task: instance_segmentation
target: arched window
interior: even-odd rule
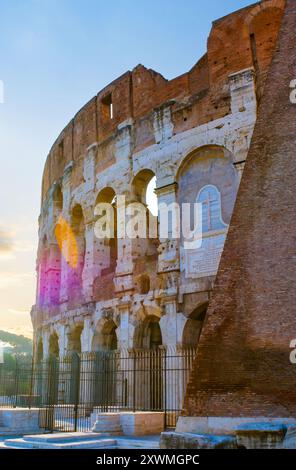
[[[83,325],[76,325],[70,332],[68,338],[68,345],[67,352],[70,353],[81,353],[81,334],[83,329]]]
[[[221,205],[221,196],[219,191],[216,186],[210,185],[205,185],[200,191],[197,198],[197,202],[202,204],[202,232],[204,233],[217,230],[225,229],[226,225],[222,220]]]
[[[85,257],[85,228],[83,211],[81,205],[76,204],[72,210],[71,226],[76,240],[77,247],[77,251],[76,255],[77,259],[72,263],[70,259],[70,273],[69,277],[70,279],[70,283],[69,296],[70,300],[74,302],[81,301],[83,295],[82,288],[82,275],[84,267]],[[75,254],[73,251],[73,255]]]
[[[53,332],[50,337],[49,342],[49,353],[51,357],[59,358],[59,339],[57,334],[55,333],[57,332]]]
[[[188,318],[183,331],[182,345],[185,347],[196,348],[198,344],[202,329],[207,309],[208,304],[203,304],[195,309]]]
[[[96,352],[101,351],[113,351],[117,350],[118,345],[117,338],[116,329],[117,331],[117,326],[113,320],[110,319],[99,325],[94,335],[92,345],[92,350]]]

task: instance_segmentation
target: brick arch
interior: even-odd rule
[[[277,8],[283,10],[284,10],[285,4],[285,0],[264,0],[263,2],[252,9],[245,18],[245,19],[244,23],[249,27],[256,16],[263,11],[267,9],[273,8]]]

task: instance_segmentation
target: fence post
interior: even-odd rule
[[[135,414],[136,408],[136,357],[135,350],[132,350],[133,358],[133,411]]]
[[[167,424],[167,376],[166,378],[167,372],[167,350],[165,346],[163,350],[164,352],[164,410],[165,415],[164,417],[165,421],[164,425],[166,430]]]
[[[30,410],[32,405],[33,387],[33,381],[35,368],[34,365],[34,356],[32,356],[31,364],[30,375],[30,386],[29,397],[29,401],[28,405]]]
[[[72,361],[75,379],[74,402],[74,432],[77,432],[78,415],[79,407],[80,385],[80,358],[78,354],[74,353],[72,356]]]
[[[15,357],[15,384],[14,382],[15,402],[13,408],[15,408],[17,407],[18,393],[19,381],[18,372],[19,374],[18,367],[18,360],[16,355]]]

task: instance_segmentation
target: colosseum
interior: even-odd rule
[[[42,183],[42,201],[39,222],[39,244],[37,264],[37,298],[31,314],[34,328],[34,348],[37,361],[53,356],[62,358],[72,353],[117,352],[119,356],[135,352],[173,351],[176,356],[183,351],[196,349],[213,286],[250,144],[264,85],[275,47],[284,7],[284,0],[263,0],[213,22],[207,45],[207,52],[189,71],[169,81],[159,73],[140,65],[122,75],[104,88],[77,113],[54,142],[46,161]],[[202,246],[185,250],[183,237],[176,238],[171,228],[166,239],[148,236],[150,224],[157,224],[157,214],[150,215],[161,202],[171,206],[199,202],[202,206],[203,233]],[[147,218],[146,236],[131,238],[119,236],[116,221],[118,201],[123,195],[127,205],[135,202],[144,204]],[[114,236],[101,238],[96,237],[95,228],[99,216],[96,210],[98,203],[111,203],[115,216]],[[152,398],[144,409],[158,409],[160,384],[153,381]],[[184,386],[178,396],[176,410],[182,407]],[[176,394],[178,387],[169,380],[170,394]],[[127,396],[130,385],[127,379]]]

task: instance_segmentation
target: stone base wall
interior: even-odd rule
[[[14,433],[17,434],[33,433],[40,432],[39,421],[39,409],[35,408],[29,409],[16,408],[14,409],[0,409],[0,418],[2,430],[8,434]]]

